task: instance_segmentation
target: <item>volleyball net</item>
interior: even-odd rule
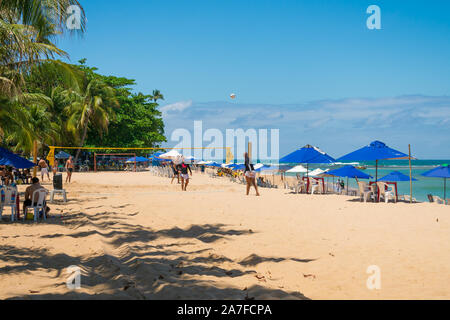
[[[76,147],[68,147],[50,146],[50,151],[47,157],[50,165],[53,166],[57,157],[56,152],[58,150],[79,150],[83,151],[84,157],[85,160],[80,164],[74,164],[80,166],[80,171],[138,171],[143,165],[147,165],[152,162],[151,156],[148,160],[148,163],[145,163],[139,159],[138,154],[153,154],[157,152],[162,152],[170,150],[176,150],[185,153],[186,151],[203,150],[216,150],[221,149],[226,151],[226,163],[230,163],[234,160],[234,156],[230,148],[226,147],[218,148],[145,148],[132,148],[128,147],[124,148],[110,147],[84,147],[80,148]],[[87,153],[89,154],[88,156],[84,155]]]
[[[94,172],[105,171],[130,171],[137,172],[137,158],[135,153],[104,153],[102,154],[94,153],[94,159],[93,170]]]

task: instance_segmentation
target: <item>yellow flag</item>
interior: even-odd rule
[[[227,164],[232,162],[234,160],[234,156],[232,152],[231,153],[231,148],[227,148],[226,161]]]
[[[49,162],[50,166],[54,166],[55,158],[55,148],[50,147],[50,151],[47,157],[47,159]]]

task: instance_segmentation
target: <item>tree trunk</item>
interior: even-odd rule
[[[85,125],[83,134],[81,143],[79,149],[77,151],[76,156],[74,161],[74,165],[76,165],[77,162],[81,151],[81,149],[84,145],[87,134],[88,126],[88,121]]]

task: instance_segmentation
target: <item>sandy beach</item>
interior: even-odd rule
[[[70,202],[52,204],[52,217],[45,222],[0,223],[0,299],[282,299],[450,299],[447,283],[450,272],[450,207],[426,203],[410,205],[405,203],[387,204],[361,203],[350,197],[329,195],[295,195],[284,189],[261,189],[262,197],[245,197],[245,187],[225,179],[215,179],[195,173],[188,191],[183,194],[178,184],[170,185],[168,178],[156,177],[149,172],[135,173],[75,173],[72,185],[65,185]],[[77,266],[82,269],[81,290],[71,291],[66,286],[68,266]],[[367,268],[374,265],[381,269],[381,290],[369,290],[366,284],[368,277]]]

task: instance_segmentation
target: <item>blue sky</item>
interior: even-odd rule
[[[405,151],[411,142],[416,156],[423,158],[450,158],[450,1],[382,1],[332,0],[326,1],[246,0],[195,0],[121,1],[91,0],[82,2],[88,17],[88,31],[82,38],[67,38],[58,44],[69,53],[73,62],[85,57],[103,73],[137,79],[136,91],[151,92],[155,87],[164,93],[166,101],[162,103],[169,137],[172,130],[179,127],[192,128],[194,120],[203,120],[206,127],[227,128],[280,128],[282,155],[308,143],[317,145],[336,157],[377,139]],[[366,8],[374,3],[381,8],[383,30],[368,30]],[[237,99],[230,102],[229,93],[237,93]]]

